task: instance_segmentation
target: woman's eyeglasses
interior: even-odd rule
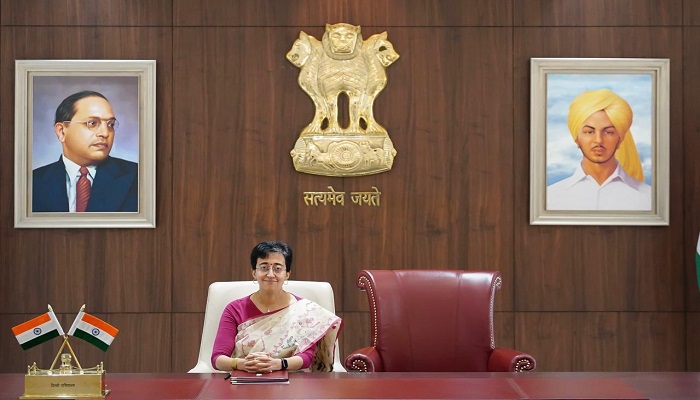
[[[286,267],[278,264],[271,266],[267,264],[262,264],[257,266],[256,265],[256,270],[264,274],[268,274],[271,269],[275,275],[280,275],[286,272]]]

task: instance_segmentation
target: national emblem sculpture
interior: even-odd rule
[[[391,169],[396,152],[385,128],[375,120],[373,110],[374,100],[387,84],[386,68],[399,58],[385,32],[373,35],[363,42],[360,27],[344,23],[327,24],[325,33],[320,41],[302,31],[285,57],[300,69],[298,84],[310,97],[315,107],[314,118],[302,131],[291,153],[295,169],[300,172],[330,176],[356,176],[380,173]],[[338,98],[342,95],[347,95],[349,122],[347,127],[342,127],[339,122]]]

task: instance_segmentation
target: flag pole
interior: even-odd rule
[[[77,357],[74,352],[69,342],[68,341],[68,335],[66,335],[65,344],[67,344],[68,347],[71,354],[72,354],[75,361],[78,367],[81,372],[83,371],[83,369],[80,364]]]
[[[60,347],[49,369],[50,370],[52,370],[56,363],[61,353],[67,342],[67,335],[64,334],[63,337],[64,337],[64,341]],[[53,313],[53,310],[49,303],[48,307],[49,311]]]
[[[79,362],[79,361],[69,342],[69,335],[64,333],[63,337],[64,340],[55,357],[49,369],[49,370],[53,370],[56,363],[61,353],[65,346],[67,346],[72,356],[75,361],[77,366],[82,373],[83,369]],[[85,307],[84,303],[80,310],[83,311]],[[52,308],[49,304],[49,311],[53,312]]]
[[[55,357],[49,369],[50,370],[52,370],[58,359],[61,353],[67,342],[67,335],[64,335],[64,340]]]
[[[68,341],[68,336],[67,334],[65,335],[66,339],[65,343],[66,343],[68,347],[70,352],[75,360],[76,364],[82,373],[83,369],[79,362],[79,361],[72,348],[72,347]],[[85,304],[82,304],[81,309],[80,308],[79,313],[84,311],[85,308]]]

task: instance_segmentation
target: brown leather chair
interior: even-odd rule
[[[356,285],[367,293],[370,309],[371,334],[372,346],[360,349],[350,354],[344,362],[348,371],[373,372],[390,372],[419,371],[432,372],[455,371],[486,372],[514,372],[529,371],[535,369],[535,359],[528,354],[495,346],[493,317],[495,291],[501,287],[501,277],[498,271],[420,270],[364,270],[359,272]]]

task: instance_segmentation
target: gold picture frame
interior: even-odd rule
[[[155,101],[156,60],[15,60],[15,204],[14,223],[16,228],[154,228],[156,224],[155,182],[156,178],[155,145],[156,140]],[[119,124],[113,135],[113,143],[107,150],[107,159],[98,162],[92,179],[95,180],[91,198],[96,208],[89,204],[86,212],[70,212],[70,189],[62,189],[70,184],[63,162],[65,142],[58,139],[61,126],[76,126],[75,121],[57,121],[59,104],[64,104],[75,95],[97,97],[89,94],[95,92],[106,100]],[[125,201],[112,200],[115,192],[123,189]],[[110,181],[112,165],[119,165],[119,169]],[[106,121],[97,130],[109,129]],[[49,179],[46,174],[47,168],[53,168]],[[72,110],[76,110],[78,102],[74,102]],[[75,194],[72,205],[75,211]]]
[[[532,58],[531,62],[530,223],[536,225],[669,225],[669,97],[670,59],[546,58]],[[594,114],[603,116],[605,124],[587,122]],[[611,141],[603,144],[596,142],[606,135]],[[612,165],[615,171],[611,174],[604,165]]]

